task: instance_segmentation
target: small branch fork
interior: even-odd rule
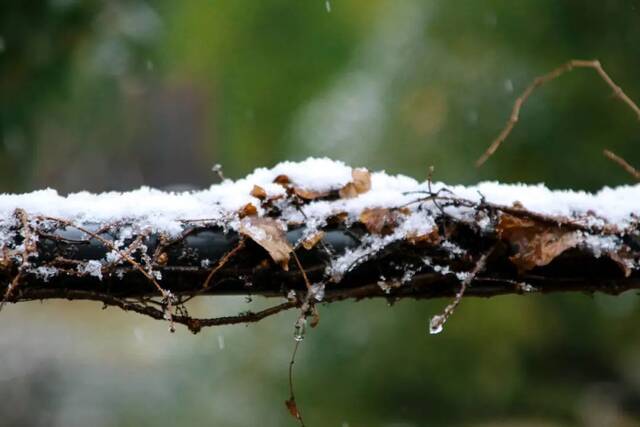
[[[578,68],[582,68],[593,69],[604,82],[613,90],[613,94],[629,107],[636,115],[640,121],[640,108],[613,80],[606,72],[598,60],[581,60],[573,59],[546,74],[535,78],[516,100],[514,103],[511,114],[506,124],[502,130],[476,162],[476,167],[482,166],[497,150],[510,134],[517,122],[519,121],[520,111],[523,105],[536,89],[545,84],[556,79],[566,73]],[[608,155],[606,156],[622,165],[622,163]],[[636,176],[626,166],[626,170]]]

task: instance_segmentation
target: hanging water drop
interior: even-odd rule
[[[304,340],[304,335],[306,331],[306,318],[304,317],[299,317],[296,322],[294,326],[294,339],[299,342],[303,340]]]
[[[433,335],[441,333],[443,330],[444,324],[446,321],[446,317],[443,315],[436,315],[431,318],[429,325],[429,333]]]

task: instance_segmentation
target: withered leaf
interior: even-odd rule
[[[407,240],[414,245],[432,245],[440,243],[441,239],[440,234],[437,227],[434,227],[430,232],[423,234],[419,234],[415,233],[407,235]]]
[[[291,416],[297,419],[300,419],[300,414],[298,410],[297,405],[294,398],[292,397],[284,402]]]
[[[332,225],[336,225],[344,223],[348,218],[348,213],[344,212],[340,212],[338,213],[333,215],[327,218],[327,224]]]
[[[559,255],[568,249],[575,247],[580,241],[578,234],[572,231],[568,231],[556,226],[540,224],[530,219],[522,218],[507,214],[502,214],[496,227],[498,233],[501,239],[505,240],[517,247],[517,253],[509,258],[521,271],[527,271],[537,266],[543,266],[548,264]]]
[[[242,218],[249,216],[253,216],[257,214],[257,209],[252,203],[248,203],[242,207],[239,211],[239,216]]]
[[[290,184],[290,180],[288,176],[283,174],[277,176],[276,177],[273,182],[277,184],[279,184],[285,186],[289,184]]]
[[[312,200],[328,196],[330,192],[326,191],[322,192],[302,189],[300,188],[294,188],[294,193],[301,198],[307,200]]]
[[[252,191],[251,189],[250,195],[259,199],[262,200],[266,199],[267,195],[265,189],[257,185],[254,185]]]
[[[161,252],[158,256],[156,261],[158,265],[163,266],[165,266],[168,262],[169,257],[168,256],[167,252]]]
[[[624,247],[617,252],[611,251],[606,252],[606,254],[623,272],[625,277],[629,277],[632,272],[631,263],[632,259],[628,253],[628,247]]]
[[[352,169],[352,181],[348,183],[338,191],[341,198],[353,198],[360,194],[364,193],[369,191],[371,187],[371,179],[370,172],[366,169],[362,168]]]
[[[314,309],[311,315],[310,323],[309,323],[311,328],[313,328],[317,327],[320,321],[320,316],[318,311],[316,307],[314,305]]]
[[[280,223],[273,219],[253,216],[244,218],[241,224],[239,232],[244,235],[250,238],[268,252],[272,259],[286,271],[288,271],[288,265],[292,248],[288,241]]]
[[[370,173],[367,169],[363,168],[352,169],[352,176],[354,185],[358,194],[361,194],[369,191],[371,187],[371,178]]]
[[[320,230],[306,237],[301,243],[303,247],[307,250],[309,250],[316,246],[317,243],[322,240],[325,236],[325,235],[324,231]]]
[[[398,213],[387,208],[367,208],[362,211],[359,217],[359,221],[364,225],[370,233],[377,234],[385,234],[383,235],[391,234],[397,225]]]

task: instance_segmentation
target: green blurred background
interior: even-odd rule
[[[504,124],[514,100],[532,78],[572,58],[597,58],[632,98],[640,100],[640,1],[521,0],[476,2],[407,0],[222,0],[156,1],[4,0],[0,2],[0,192],[20,192],[50,186],[62,192],[120,190],[146,185],[164,188],[204,188],[216,180],[210,165],[221,162],[227,176],[235,178],[282,160],[327,155],[356,165],[424,178],[431,164],[437,179],[459,184],[491,179],[590,190],[631,181],[625,173],[602,157],[601,150],[607,147],[640,166],[640,123],[591,70],[577,70],[535,93],[522,111],[522,120],[503,148],[479,171],[472,164]],[[427,322],[447,301],[403,301],[390,308],[384,300],[321,306],[322,324],[304,340],[295,369],[298,402],[309,426],[631,426],[640,424],[640,310],[635,293],[618,297],[579,295],[509,297],[465,301],[439,336],[427,336]],[[0,426],[295,426],[282,403],[288,397],[287,372],[295,313],[284,314],[255,325],[206,330],[194,337],[182,328],[172,335],[166,325],[92,303],[45,302],[5,307],[0,317]],[[217,315],[264,306],[262,299],[223,298],[198,301],[194,311]]]

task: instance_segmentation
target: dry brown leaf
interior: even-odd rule
[[[370,172],[366,169],[362,168],[352,169],[352,181],[348,183],[338,191],[341,198],[353,198],[360,194],[364,193],[369,191],[371,187],[371,181]]]
[[[257,185],[254,185],[252,191],[251,189],[250,195],[259,199],[262,200],[266,199],[267,195],[265,189]]]
[[[398,217],[398,213],[387,208],[368,208],[363,210],[359,217],[359,221],[365,226],[370,233],[387,235],[392,233],[397,224]]]
[[[627,252],[624,248],[617,252],[610,251],[605,254],[623,271],[625,277],[629,277],[632,273],[632,269],[629,261],[632,260]]]
[[[361,194],[369,191],[371,187],[371,178],[370,173],[367,169],[363,168],[352,169],[352,176],[354,185],[358,194]]]
[[[319,312],[316,306],[314,304],[312,313],[310,317],[310,327],[313,328],[317,327],[320,321],[320,317]]]
[[[240,229],[240,233],[250,238],[268,252],[272,259],[286,271],[288,271],[288,265],[292,248],[286,237],[282,225],[272,218],[265,218],[252,216],[244,219],[241,224]]]
[[[248,203],[242,207],[239,211],[239,215],[241,219],[242,218],[249,216],[253,216],[257,214],[257,209],[252,203]]]
[[[308,200],[312,200],[328,196],[330,192],[326,191],[322,192],[309,190],[305,190],[300,188],[294,188],[294,190],[293,190],[295,194],[303,199]]]
[[[307,250],[309,250],[316,246],[318,242],[322,240],[325,236],[325,235],[324,231],[320,230],[305,238],[301,243],[303,247]]]
[[[168,262],[169,258],[167,252],[161,252],[158,256],[156,261],[158,265],[163,266],[165,266]]]
[[[291,416],[297,419],[300,419],[300,414],[298,410],[297,405],[294,398],[293,397],[285,401],[285,404]]]
[[[341,212],[331,216],[326,219],[328,225],[338,225],[343,223],[348,219],[349,215],[345,212]]]
[[[411,234],[407,236],[407,241],[414,245],[432,245],[440,243],[441,239],[439,232],[437,227],[434,227],[431,231],[425,234],[420,235],[416,234]]]
[[[283,174],[277,176],[276,177],[273,182],[277,184],[279,184],[285,186],[289,184],[290,184],[290,180],[288,176]]]
[[[509,258],[521,271],[526,271],[538,266],[543,266],[548,264],[559,255],[568,249],[575,247],[580,241],[579,236],[575,232],[564,230],[559,227],[542,225],[530,219],[519,218],[508,214],[502,214],[496,228],[501,239],[506,240],[517,247],[517,253]]]

